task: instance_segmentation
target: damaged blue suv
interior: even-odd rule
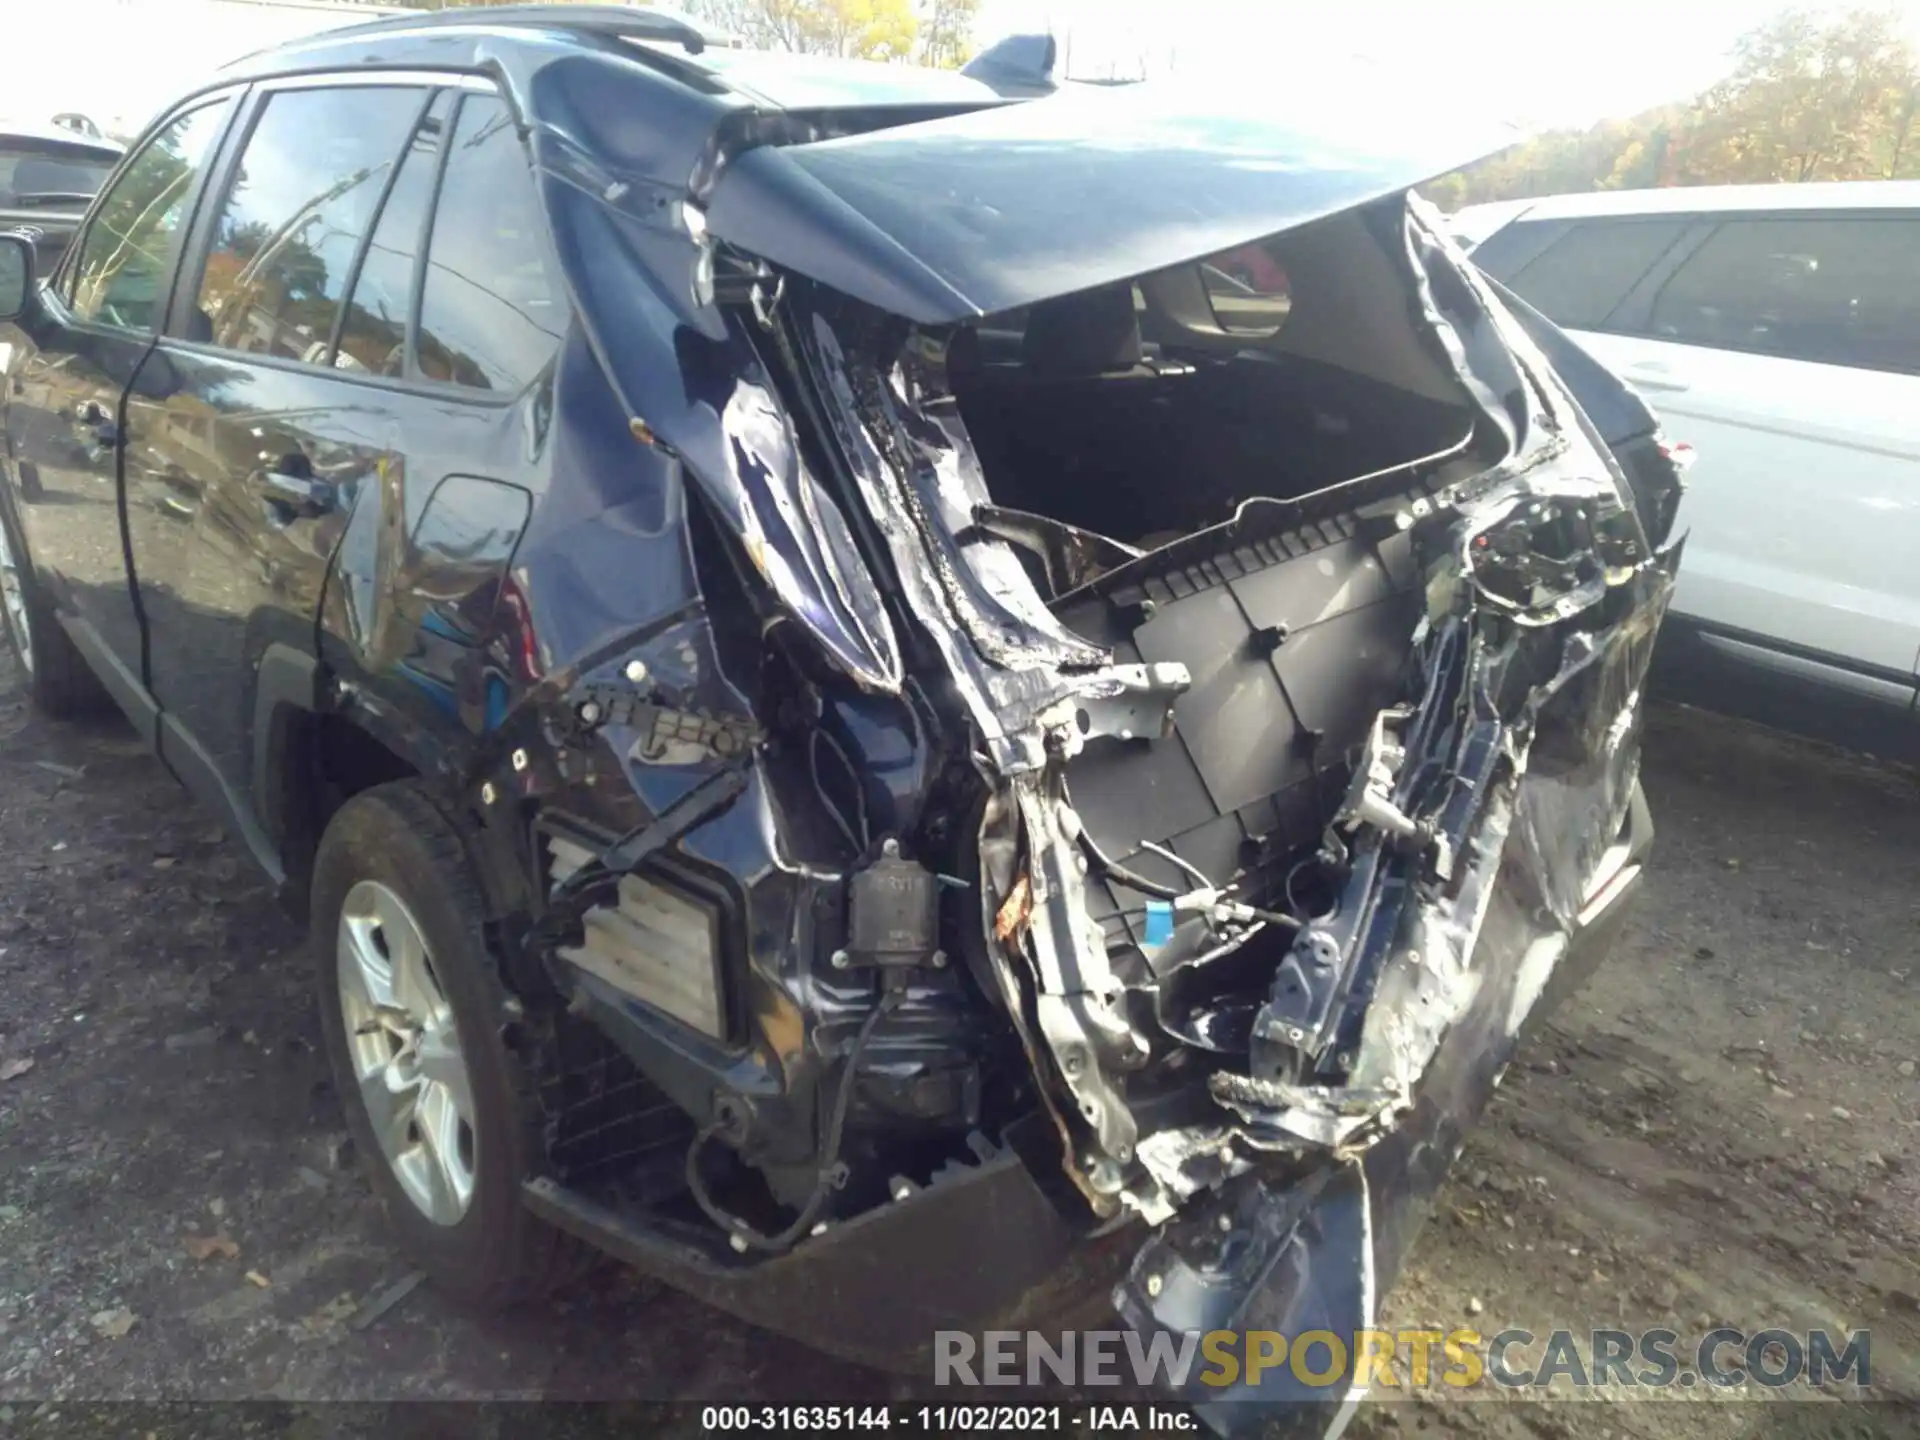
[[[182,782],[216,808],[311,924],[324,1030],[341,1101],[398,1239],[447,1291],[485,1305],[535,1296],[605,1251],[727,1309],[855,1359],[926,1372],[935,1330],[1041,1327],[1104,1309],[1142,1332],[1366,1327],[1424,1208],[1527,1023],[1607,951],[1652,833],[1636,780],[1642,679],[1677,566],[1676,478],[1646,407],[1464,260],[1409,188],[1512,139],[1434,108],[1397,125],[1370,94],[1309,84],[1233,113],[1153,90],[1053,86],[1045,42],[998,47],[963,75],[718,49],[688,24],[644,9],[537,6],[398,17],[250,57],[162,114],[121,163],[51,275],[20,238],[0,236],[1,530],[7,632],[47,714],[112,698]],[[1221,1431],[1251,1427],[1298,1382],[1272,1369],[1253,1387],[1193,1397]]]

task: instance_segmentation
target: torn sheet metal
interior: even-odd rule
[[[1637,775],[1639,691],[1669,596],[1678,552],[1652,555],[1606,458],[1557,415],[1566,405],[1544,368],[1527,375],[1529,454],[1448,495],[1428,521],[1429,609],[1416,634],[1411,702],[1382,712],[1328,840],[1343,855],[1349,878],[1330,914],[1303,927],[1281,964],[1253,1027],[1249,1073],[1216,1072],[1212,1093],[1239,1121],[1232,1132],[1253,1143],[1352,1154],[1398,1124],[1445,1033],[1488,981],[1476,956],[1499,865],[1516,828],[1540,858],[1512,880],[1539,894],[1561,933],[1534,936],[1533,968],[1547,971],[1571,938],[1605,852],[1618,841]],[[1510,351],[1524,368],[1533,349],[1523,340]],[[1498,305],[1481,296],[1483,315],[1497,317]],[[1461,333],[1436,315],[1436,330]]]
[[[1411,630],[1399,693],[1375,715],[1344,800],[1331,796],[1320,863],[1332,889],[1315,911],[1245,893],[1142,834],[1158,882],[1115,862],[1089,840],[1068,788],[1072,767],[1093,742],[1149,745],[1173,732],[1175,706],[1195,683],[1185,663],[1121,657],[1061,624],[1048,604],[1065,587],[1098,592],[1102,571],[1144,574],[1158,558],[992,506],[969,443],[940,386],[922,387],[906,326],[804,286],[788,296],[773,331],[847,460],[863,513],[856,528],[890,557],[898,604],[933,650],[976,735],[972,765],[988,791],[978,838],[980,949],[971,962],[1021,1042],[1072,1181],[1098,1217],[1132,1213],[1156,1228],[1116,1301],[1142,1328],[1364,1326],[1419,1212],[1531,1013],[1608,941],[1650,835],[1636,789],[1640,689],[1679,553],[1654,550],[1610,461],[1531,342],[1417,215],[1393,213],[1427,338],[1479,409],[1471,439],[1368,490],[1369,507],[1398,484],[1392,509],[1376,515],[1347,492],[1249,506],[1216,536],[1190,533],[1166,548],[1195,572],[1214,562],[1209,543],[1248,558],[1283,519],[1338,525],[1360,547],[1381,527],[1396,539],[1400,580],[1380,593]],[[1182,922],[1143,948],[1144,966],[1118,966],[1090,909],[1090,861],[1100,879]],[[1240,1400],[1275,1401],[1264,1385],[1207,1407],[1218,1429],[1240,1429]],[[1044,597],[1018,551],[1031,554],[1052,593]]]
[[[1236,1117],[1226,1136],[1289,1154],[1292,1167],[1233,1178],[1196,1197],[1144,1245],[1115,1300],[1139,1330],[1330,1327],[1343,1334],[1375,1324],[1374,1299],[1391,1283],[1428,1203],[1536,1009],[1573,986],[1610,946],[1652,835],[1637,779],[1641,689],[1679,559],[1678,546],[1651,554],[1603,459],[1562,429],[1551,470],[1494,475],[1451,521],[1453,571],[1436,575],[1416,646],[1419,703],[1385,713],[1335,826],[1351,868],[1329,916],[1302,929],[1256,1021],[1249,1074],[1215,1073],[1213,1094]],[[1283,1368],[1229,1394],[1191,1393],[1208,1425],[1220,1434],[1322,1433],[1337,1427],[1355,1396],[1304,1392]],[[1179,1160],[1170,1187],[1194,1189],[1188,1157],[1222,1138],[1210,1125],[1174,1141],[1164,1132],[1141,1142],[1142,1156]],[[1481,538],[1525,525],[1483,569]],[[1571,513],[1581,555],[1564,543]]]
[[[1264,999],[1217,1033],[1244,1036],[1244,1062],[1212,1073],[1213,1121],[1145,1126],[1126,1103],[1127,1075],[1148,1062],[1155,1039],[1139,1029],[1086,904],[1086,860],[1065,783],[1070,763],[1092,737],[1149,738],[1169,733],[1173,702],[1191,683],[1181,664],[1123,665],[1055,621],[995,518],[963,429],[920,409],[911,361],[894,362],[903,332],[856,310],[830,316],[807,299],[789,297],[791,360],[815,378],[871,520],[890,551],[906,605],[938,649],[982,739],[981,773],[999,792],[1000,840],[982,834],[982,906],[1003,997],[1040,1065],[1076,1180],[1104,1214],[1116,1195],[1154,1222],[1222,1172],[1221,1151],[1351,1154],[1394,1126],[1448,1024],[1473,999],[1475,942],[1491,899],[1491,870],[1519,814],[1531,826],[1537,801],[1517,812],[1516,790],[1549,702],[1577,685],[1621,753],[1631,754],[1632,704],[1587,694],[1584,672],[1637,675],[1664,605],[1664,579],[1607,459],[1574,423],[1545,363],[1487,292],[1475,288],[1417,216],[1395,215],[1432,341],[1478,404],[1509,458],[1421,500],[1398,517],[1425,569],[1426,614],[1418,620],[1407,699],[1383,712],[1327,843],[1346,878],[1336,906],[1285,946]],[[1258,925],[1233,930],[1205,956],[1213,964],[1242,945],[1276,941]],[[1604,850],[1623,812],[1630,774],[1600,826],[1573,826]],[[1541,881],[1572,897],[1585,885],[1584,853]]]
[[[1292,1137],[1292,1164],[1241,1175],[1196,1196],[1142,1247],[1114,1299],[1123,1317],[1145,1334],[1215,1328],[1352,1332],[1377,1325],[1377,1299],[1390,1287],[1435,1191],[1538,1008],[1579,981],[1610,947],[1652,835],[1638,787],[1635,728],[1650,639],[1671,588],[1676,552],[1669,551],[1645,568],[1621,623],[1575,652],[1535,697],[1532,744],[1497,783],[1456,890],[1415,901],[1399,925],[1375,938],[1383,960],[1357,1044],[1358,1059],[1341,1086],[1252,1081],[1221,1095],[1246,1131]],[[1222,1435],[1322,1434],[1335,1429],[1356,1396],[1301,1388],[1284,1366],[1223,1394],[1195,1384],[1187,1395],[1211,1429]],[[1404,852],[1357,876],[1376,902],[1396,885],[1420,893],[1419,857]],[[1142,1142],[1143,1154],[1167,1141],[1164,1134]]]

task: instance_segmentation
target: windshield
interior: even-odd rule
[[[73,195],[89,197],[97,191],[116,162],[109,156],[94,156],[47,144],[0,138],[0,208],[16,204],[24,197],[51,195]]]

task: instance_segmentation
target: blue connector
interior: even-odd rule
[[[1171,938],[1174,928],[1174,911],[1171,902],[1153,900],[1146,902],[1143,940],[1145,944],[1155,946],[1165,944]]]

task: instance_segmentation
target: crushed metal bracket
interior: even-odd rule
[[[663,703],[651,684],[610,683],[580,685],[566,697],[572,721],[564,740],[582,745],[611,725],[641,732],[631,748],[630,759],[651,765],[696,764],[716,759],[727,762],[749,752],[762,738],[758,727],[742,717],[708,715],[679,709]]]
[[[1034,1013],[1059,1073],[1092,1140],[1079,1158],[1080,1173],[1093,1193],[1109,1197],[1122,1195],[1151,1220],[1171,1213],[1171,1204],[1151,1180],[1141,1180],[1135,1163],[1138,1125],[1114,1082],[1113,1071],[1136,1068],[1148,1058],[1149,1044],[1130,1024],[1121,1006],[1122,985],[1110,968],[1100,928],[1089,921],[1081,856],[1075,840],[1079,823],[1061,791],[1058,763],[1042,774],[1022,775],[1011,781],[1024,833],[1032,900],[1023,947],[1036,981]]]
[[[1042,714],[1040,724],[1059,736],[1067,756],[1077,753],[1087,740],[1108,737],[1124,740],[1165,738],[1174,731],[1174,702],[1191,687],[1191,674],[1183,663],[1114,664],[1075,681],[1074,693]]]

